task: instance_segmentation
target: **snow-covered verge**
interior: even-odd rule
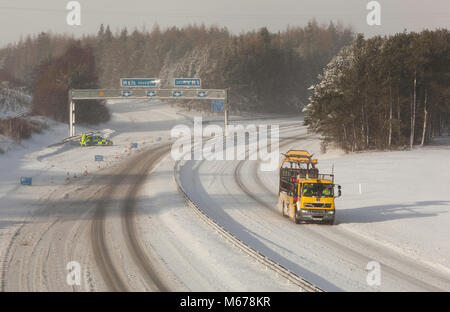
[[[325,173],[331,172],[334,165],[335,183],[342,185],[342,197],[336,199],[337,227],[400,252],[415,260],[426,263],[437,269],[450,272],[450,136],[435,137],[430,145],[402,151],[383,151],[347,153],[337,148],[328,148],[326,153],[320,153],[320,141],[310,145],[308,149],[319,161],[318,169]],[[272,173],[270,182],[273,186],[278,185],[278,173]],[[302,146],[297,144],[298,149]]]
[[[436,137],[431,144],[423,147],[416,147],[412,150],[396,151],[383,151],[352,153],[347,154],[338,148],[329,148],[325,154],[321,153],[319,141],[308,147],[308,151],[315,154],[319,161],[318,169],[325,173],[331,172],[334,165],[335,182],[342,186],[343,197],[336,199],[337,227],[386,246],[433,267],[450,273],[450,136]],[[273,186],[278,185],[278,173],[272,173],[270,182]]]
[[[378,152],[358,153],[345,155],[341,152],[335,150],[323,155],[318,155],[320,168],[325,171],[330,171],[333,163],[335,168],[336,182],[342,185],[343,196],[336,201],[338,226],[368,239],[373,240],[402,252],[419,261],[423,261],[438,269],[450,270],[450,137],[440,137],[435,139],[431,145],[409,151]]]

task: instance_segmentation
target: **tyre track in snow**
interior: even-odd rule
[[[120,185],[123,187],[127,184],[131,185],[127,190],[121,206],[122,233],[133,261],[150,288],[157,291],[167,291],[168,288],[159,276],[157,271],[147,253],[142,246],[135,224],[135,206],[137,193],[147,176],[163,156],[169,152],[170,148],[170,143],[151,150],[143,152],[133,159],[114,176],[111,181],[111,187],[106,189],[102,195],[97,208],[91,228],[92,246],[97,264],[101,274],[105,282],[111,291],[126,291],[130,290],[123,273],[113,261],[114,257],[108,245],[105,231],[106,211],[107,205],[111,200],[111,196],[117,192]]]
[[[125,230],[127,241],[136,263],[148,284],[160,291],[168,291],[168,288],[158,275],[156,268],[152,264],[152,262],[145,251],[138,237],[139,237],[138,232],[136,228],[135,215],[136,196],[140,188],[147,178],[147,175],[140,175],[135,185],[129,190],[122,212],[122,223]],[[145,163],[145,172],[150,173],[158,162],[169,152],[171,144],[167,144],[151,152],[152,155],[149,161],[146,156],[143,161]]]

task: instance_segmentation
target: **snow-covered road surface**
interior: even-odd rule
[[[106,291],[110,290],[237,291],[300,291],[296,287],[241,251],[201,220],[185,202],[174,178],[174,158],[154,149],[171,145],[170,131],[174,125],[185,124],[191,127],[193,114],[159,102],[135,101],[113,101],[109,104],[114,116],[111,121],[98,127],[99,133],[114,140],[115,146],[82,148],[70,144],[51,146],[67,135],[67,126],[53,123],[49,131],[36,135],[0,158],[2,169],[0,183],[0,273],[2,290]],[[292,147],[306,149],[318,156],[320,170],[329,171],[334,163],[337,183],[343,185],[343,197],[337,200],[337,224],[333,226],[306,224],[297,225],[280,215],[275,206],[278,187],[278,171],[262,172],[258,161],[185,161],[177,173],[189,198],[218,223],[254,249],[324,290],[386,291],[393,290],[450,290],[449,219],[450,190],[447,181],[449,177],[450,141],[443,139],[437,140],[435,145],[413,151],[368,153],[348,155],[335,152],[320,155],[320,139],[301,126],[300,118],[283,118],[271,119],[231,118],[233,123],[280,124],[282,139],[280,153]],[[82,273],[81,286],[67,285],[67,264],[70,260],[80,262]],[[381,286],[368,286],[366,264],[374,260],[381,264]],[[33,176],[33,187],[18,186],[19,176]],[[204,122],[222,124],[221,116],[204,117]],[[98,169],[93,157],[101,153],[105,159]],[[132,142],[138,143],[138,148],[129,150]],[[82,176],[86,165],[89,172],[87,176]],[[71,181],[66,182],[67,172]]]
[[[445,266],[436,261],[428,261],[424,258],[413,257],[378,240],[368,238],[364,230],[345,224],[346,215],[339,213],[342,206],[347,205],[346,192],[351,176],[342,174],[356,164],[340,165],[339,158],[343,161],[351,155],[333,159],[337,174],[337,182],[343,185],[344,197],[337,200],[338,226],[329,226],[310,224],[297,225],[287,219],[283,218],[276,208],[276,201],[278,189],[278,172],[264,172],[259,170],[258,161],[186,161],[180,170],[181,181],[188,195],[196,204],[221,225],[245,242],[272,259],[316,285],[325,290],[382,291],[424,291],[450,290],[450,276]],[[313,153],[320,153],[320,146],[318,138],[307,134],[304,128],[299,131],[294,129],[282,135],[289,138],[282,140],[282,151],[291,148],[305,149]],[[434,221],[443,236],[435,238],[440,248],[448,251],[448,228],[445,224],[447,215],[434,215]],[[382,283],[378,286],[372,286],[367,283],[367,264],[374,260],[381,264]],[[375,222],[372,209],[368,207],[364,215],[359,214],[360,224]],[[421,227],[414,229],[414,225],[403,224],[404,236],[410,231],[424,230],[427,234],[428,230]],[[414,243],[419,253],[428,243],[426,238]],[[370,227],[373,232],[386,230],[386,224]],[[322,163],[319,156],[319,168],[328,168],[331,172],[331,162]],[[443,199],[450,193],[440,193],[439,201]],[[376,190],[375,196],[382,194],[379,184]],[[389,241],[395,243],[397,238],[393,236]],[[348,202],[352,204],[351,190]],[[432,172],[436,176],[445,173]],[[383,170],[381,165],[375,168]],[[404,222],[410,221],[406,216]],[[395,215],[387,220],[395,219]],[[446,155],[440,155],[443,160]],[[352,215],[350,210],[347,215]]]
[[[56,142],[58,133],[62,139],[67,129],[61,125],[53,136],[35,136],[36,146],[35,151],[20,148],[13,154],[15,158],[3,158],[3,163],[9,165],[11,170],[2,176],[1,235],[0,255],[2,260],[2,290],[37,291],[183,290],[299,291],[298,287],[291,285],[260,264],[254,263],[199,220],[180,195],[173,177],[174,160],[168,155],[158,166],[154,148],[158,146],[168,147],[170,143],[168,130],[176,124],[191,124],[190,120],[166,105],[137,102],[112,104],[113,120],[100,130],[114,140],[116,146],[103,148],[82,148],[70,145],[43,147]],[[67,263],[77,261],[81,268],[81,285],[67,285]],[[18,175],[33,176],[33,187],[17,186]],[[105,159],[99,170],[94,164],[93,159],[95,154],[103,154]],[[129,151],[130,142],[139,142],[139,149]],[[89,164],[89,176],[82,175],[85,162]],[[153,173],[147,176],[147,171],[156,164]],[[65,182],[66,172],[70,172],[70,182]]]

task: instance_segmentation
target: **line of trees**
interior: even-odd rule
[[[378,36],[366,40],[359,34],[353,44],[342,49],[326,67],[319,77],[320,81],[311,87],[312,94],[308,104],[304,109],[305,121],[309,128],[324,135],[324,143],[334,142],[347,151],[365,150],[370,148],[383,149],[427,144],[433,136],[441,135],[444,129],[450,127],[450,105],[449,101],[450,83],[450,38],[448,30],[442,29],[434,31],[425,30],[420,33],[401,33],[387,37]]]
[[[304,27],[289,27],[283,32],[271,33],[265,28],[236,35],[231,34],[226,28],[198,26],[189,26],[182,28],[173,27],[163,30],[156,26],[150,31],[136,29],[131,33],[125,28],[113,34],[108,26],[101,26],[97,34],[81,37],[81,46],[91,46],[94,55],[99,86],[105,88],[118,88],[120,77],[158,77],[168,82],[171,77],[200,77],[204,88],[231,88],[230,92],[232,109],[246,111],[292,112],[298,111],[307,103],[308,95],[307,87],[317,80],[317,76],[331,59],[342,47],[351,43],[354,38],[353,31],[339,24],[319,25],[314,20]],[[42,69],[41,64],[64,55],[74,40],[67,36],[42,33],[35,37],[28,37],[0,50],[0,68],[3,68],[32,87]],[[190,103],[200,109],[203,103]]]
[[[67,122],[69,118],[68,99],[68,93],[70,89],[93,89],[98,88],[98,77],[96,71],[96,67],[94,53],[90,46],[83,46],[80,41],[74,41],[68,47],[65,53],[61,56],[47,59],[40,64],[35,72],[32,88],[33,95],[32,100],[32,113],[39,115],[44,115],[49,116],[56,120]],[[109,120],[110,115],[106,107],[102,101],[94,100],[77,101],[76,110],[76,114],[78,122],[95,124]]]

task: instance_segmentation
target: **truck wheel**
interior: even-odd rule
[[[301,222],[301,221],[297,216],[297,209],[296,207],[294,214],[294,220],[296,224],[300,224]]]

